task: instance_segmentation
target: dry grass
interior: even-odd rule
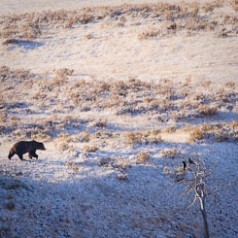
[[[160,134],[161,131],[159,130],[152,130],[154,131],[149,131],[143,132],[144,143],[147,144],[158,144],[162,142],[163,141]]]
[[[72,169],[73,172],[75,173],[79,171],[79,166],[73,162],[71,161],[67,161],[65,165],[69,168]]]
[[[88,146],[84,146],[83,149],[84,153],[86,154],[93,153],[99,150],[98,146],[94,145],[86,145]]]
[[[69,89],[66,95],[72,107],[79,108],[82,112],[93,111],[99,108],[106,109],[115,109],[115,114],[119,116],[128,115],[134,116],[149,112],[160,113],[170,112],[169,116],[175,121],[180,121],[188,117],[188,114],[206,116],[212,116],[216,115],[216,111],[212,104],[214,102],[218,103],[217,94],[209,95],[205,95],[201,93],[194,94],[192,87],[187,88],[185,96],[182,92],[184,89],[183,85],[176,85],[176,90],[167,84],[167,82],[162,82],[158,84],[154,82],[149,84],[139,80],[131,79],[127,81],[114,81],[110,84],[102,81],[87,81],[83,80],[75,83],[71,86],[69,80],[65,80],[65,76],[56,77],[55,83],[53,80],[53,84],[67,87]],[[233,93],[224,92],[222,96],[223,100],[231,100],[230,97],[236,98]],[[106,127],[107,122],[101,120],[95,122],[95,126]],[[46,95],[39,92],[33,97],[36,99],[44,98]],[[45,82],[44,87],[49,89],[53,86],[47,86]],[[133,99],[132,95],[137,95]],[[236,90],[231,88],[230,90]]]
[[[107,17],[112,19],[117,27],[124,27],[128,18],[155,18],[166,24],[161,29],[148,31],[139,35],[139,39],[147,39],[159,35],[174,34],[176,31],[185,29],[188,31],[212,31],[219,27],[217,23],[213,21],[211,17],[203,17],[200,13],[204,13],[208,16],[214,12],[214,9],[221,7],[221,3],[217,4],[211,3],[202,4],[194,3],[173,4],[163,3],[158,3],[156,4],[144,4],[104,7],[84,8],[79,10],[69,11],[64,10],[50,11],[46,11],[37,13],[13,14],[2,16],[0,20],[2,24],[0,35],[3,39],[17,39],[21,38],[26,39],[31,39],[39,37],[44,32],[48,29],[53,26],[58,28],[62,27],[68,29],[74,27],[78,27],[83,24],[93,23],[103,21]],[[235,21],[232,17],[226,17],[224,23]],[[235,2],[233,6],[236,11],[237,5]]]
[[[4,109],[3,111],[0,111],[0,123],[5,123],[7,120],[7,113]]]
[[[61,86],[65,84],[67,81],[70,75],[71,76],[73,74],[73,70],[71,70],[67,68],[64,68],[56,70],[55,77],[53,78],[51,86],[53,87],[57,86]]]
[[[110,82],[93,80],[78,80],[73,74],[73,70],[66,68],[55,70],[55,76],[50,76],[46,80],[44,75],[38,75],[24,69],[13,70],[3,65],[0,69],[0,78],[1,82],[0,95],[0,126],[2,134],[10,134],[18,138],[39,138],[46,141],[55,138],[60,132],[71,136],[59,136],[62,151],[70,149],[72,143],[78,142],[83,143],[104,141],[107,145],[117,140],[132,147],[162,143],[160,132],[173,133],[180,127],[189,122],[203,117],[220,119],[219,111],[226,110],[234,114],[236,113],[238,96],[235,82],[229,82],[224,86],[215,88],[210,81],[193,85],[192,79],[188,78],[184,83],[177,83],[167,79],[159,81],[145,81],[132,78],[125,80],[114,80]],[[191,129],[190,141],[195,142],[212,138],[217,141],[236,141],[235,131],[231,128],[223,126],[223,130],[216,133],[204,125]],[[126,130],[118,134],[114,123],[121,123],[126,118],[133,121],[145,120],[147,124],[149,117],[158,122],[159,130],[149,130],[143,129],[135,131]],[[32,115],[35,119],[34,123],[27,124],[23,118],[16,115]],[[81,115],[101,115],[96,118],[91,116],[86,116],[87,120],[82,120]],[[101,114],[102,110],[108,113],[107,117]],[[199,91],[209,88],[209,93]],[[194,92],[194,85],[199,89]],[[112,119],[109,124],[108,114]],[[43,113],[47,110],[50,116]],[[45,117],[34,117],[39,114]],[[174,123],[168,125],[168,120]],[[124,141],[118,135],[122,134]],[[143,117],[148,114],[147,120]],[[6,100],[11,97],[11,101]]]
[[[149,152],[147,151],[143,151],[139,152],[136,156],[136,164],[143,164],[147,162],[151,157]]]
[[[197,127],[199,128],[194,128],[190,135],[190,140],[191,142],[200,141],[204,139],[205,139],[206,135],[205,131],[201,128]]]
[[[215,107],[207,106],[208,105],[203,105],[198,108],[200,109],[198,109],[201,116],[209,117],[213,117],[213,116],[217,115],[218,111],[219,110]]]
[[[139,132],[127,132],[125,136],[126,141],[130,146],[134,147],[139,144],[142,144],[144,140],[143,141],[144,137],[143,139],[143,134]]]
[[[232,2],[232,5],[235,11],[238,12],[238,1],[236,0]]]
[[[64,27],[64,28],[68,29],[73,27],[72,26],[77,22],[77,19],[74,17],[69,17],[69,19],[65,20]]]
[[[15,203],[12,201],[10,201],[5,204],[5,209],[12,211],[15,210]]]
[[[106,128],[108,123],[107,120],[108,119],[100,119],[94,123],[93,126],[96,127],[103,129],[101,128]]]
[[[41,141],[43,142],[50,141],[52,140],[52,136],[51,136],[50,132],[38,132],[38,133],[31,135],[31,139],[34,140]]]
[[[206,139],[208,140],[209,139],[218,142],[237,142],[238,140],[238,122],[236,121],[232,121],[234,122],[228,123],[206,124],[206,123],[200,126],[194,127],[191,132],[190,137],[191,142],[202,141]]]
[[[64,141],[60,142],[58,145],[58,149],[63,152],[64,151],[66,151],[70,149],[70,147],[69,143],[68,143]]]
[[[162,150],[162,157],[166,158],[167,159],[174,159],[180,156],[181,155],[181,151],[179,149],[175,148],[168,148],[170,149],[166,149]]]
[[[118,173],[117,179],[120,181],[128,181],[129,180],[128,175],[129,174],[121,173],[119,175]]]
[[[138,39],[143,40],[151,38],[156,37],[160,34],[161,34],[160,30],[148,30],[144,32],[143,32],[138,35]]]
[[[215,138],[215,141],[220,142],[232,142],[230,141],[238,142],[238,121],[234,121],[228,124],[224,124],[217,127],[221,127],[220,128],[216,130],[215,129],[213,133]]]
[[[232,89],[235,89],[236,85],[236,83],[231,81],[227,82],[226,81],[225,86]]]
[[[90,134],[87,132],[82,132],[80,133],[76,135],[75,134],[75,138],[74,141],[77,142],[89,142],[90,140]]]
[[[164,127],[164,132],[168,133],[172,133],[176,132],[176,127],[174,126],[169,126],[165,128]],[[174,120],[174,115],[173,118]]]
[[[102,158],[100,161],[99,165],[105,167],[106,167],[110,166],[113,162],[113,160],[109,157],[105,157],[107,158]]]
[[[9,67],[5,66],[1,66],[0,69],[0,82],[4,83],[5,82],[8,80],[12,79],[16,79],[19,82],[21,82],[25,80],[28,80],[34,77],[32,73],[28,70],[22,69],[11,70]]]
[[[177,24],[173,22],[167,21],[169,22],[164,22],[164,24],[162,24],[160,28],[156,29],[150,29],[143,32],[138,35],[138,39],[143,40],[158,37],[162,37],[167,36],[165,37],[171,36],[175,34],[176,34],[177,26]]]
[[[117,24],[117,26],[122,27],[124,27],[126,23],[127,20],[125,16],[121,16],[118,21]]]
[[[97,139],[111,139],[117,136],[112,132],[113,131],[102,129],[104,130],[99,130],[95,132],[95,133],[92,137],[92,138]]]
[[[59,135],[58,133],[58,138],[57,145],[58,149],[63,152],[63,151],[67,151],[72,149],[73,148],[71,144],[72,140],[72,137],[68,134],[64,133],[60,133]]]

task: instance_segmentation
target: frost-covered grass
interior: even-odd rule
[[[209,170],[206,184],[208,191],[206,201],[211,237],[237,237],[237,209],[235,199],[238,195],[237,186],[238,95],[237,74],[237,4],[225,1],[203,3],[163,3],[134,5],[90,7],[73,11],[62,10],[20,14],[11,14],[0,17],[1,26],[0,107],[0,201],[0,237],[194,237],[202,237],[202,222],[197,204],[187,209],[193,200],[191,165],[189,159],[201,159]],[[31,139],[44,142],[47,151],[39,151],[39,160],[26,159],[23,163],[15,155],[10,162],[7,158],[9,150],[15,141]],[[183,160],[189,165],[184,171]],[[26,43],[35,47],[24,47]]]
[[[72,76],[72,70],[66,69],[56,70],[55,75],[47,79],[42,75],[37,74],[24,70],[12,70],[4,66],[1,70],[2,85],[1,90],[1,130],[3,135],[18,135],[18,138],[40,138],[44,139],[55,138],[63,133],[74,136],[80,136],[78,140],[91,142],[101,136],[96,133],[101,130],[112,134],[102,140],[110,140],[117,133],[124,134],[125,140],[129,145],[140,144],[161,143],[161,132],[171,133],[190,124],[218,123],[218,128],[228,127],[225,122],[229,122],[232,131],[229,135],[235,139],[237,106],[237,89],[235,81],[214,87],[211,83],[209,86],[200,83],[174,82],[169,80],[153,81],[148,82],[136,79],[132,79],[121,81],[114,80],[110,82],[86,80],[78,80],[76,76]],[[132,127],[140,124],[136,131]],[[26,122],[26,117],[31,120]],[[235,87],[229,87],[230,83]],[[9,97],[12,101],[7,101]]]

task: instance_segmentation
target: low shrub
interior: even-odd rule
[[[139,152],[136,156],[136,164],[143,164],[147,162],[151,157],[149,152],[147,151],[143,151]]]

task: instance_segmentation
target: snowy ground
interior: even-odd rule
[[[177,184],[170,177],[163,173],[163,166],[172,163],[155,157],[145,165],[133,165],[122,172],[117,169],[100,167],[98,161],[99,155],[85,159],[79,156],[72,161],[79,166],[79,171],[75,172],[65,165],[69,154],[54,154],[57,149],[53,144],[48,144],[48,152],[40,154],[40,160],[22,162],[16,159],[10,162],[4,162],[1,166],[1,170],[11,174],[17,182],[9,182],[10,186],[1,187],[2,214],[1,219],[3,235],[4,229],[9,228],[4,237],[16,237],[15,234],[26,237],[129,237],[202,237],[201,216],[197,205],[187,209],[193,199],[192,195],[188,193],[185,184]],[[197,145],[179,144],[175,146],[192,153],[198,152],[212,171],[207,182],[208,191],[207,206],[211,237],[236,237],[237,209],[235,198],[237,194],[237,162],[236,155],[238,151],[236,144],[205,144]],[[121,173],[126,174],[128,179],[124,181],[119,179]],[[5,208],[12,202],[16,207],[12,210]],[[2,176],[1,184],[9,180],[8,176]],[[125,154],[125,161],[129,158]],[[165,145],[160,145],[158,150]],[[20,183],[19,187],[15,186]]]
[[[203,224],[198,202],[189,208],[194,199],[193,178],[189,168],[183,172],[182,161],[191,158],[195,161],[203,160],[207,168],[206,183],[207,191],[206,206],[211,238],[234,238],[238,236],[237,202],[238,192],[237,180],[238,128],[238,43],[237,6],[227,1],[220,1],[211,5],[205,0],[202,5],[179,3],[180,8],[172,6],[156,8],[149,4],[140,8],[116,7],[118,1],[74,1],[70,4],[66,1],[55,1],[48,5],[48,1],[17,1],[3,0],[1,9],[0,48],[0,162],[0,238],[43,237],[99,238],[110,237],[203,237]],[[34,139],[44,142],[47,151],[38,151],[39,160],[30,160],[25,154],[25,161],[20,161],[16,156],[8,160],[8,152],[15,141]],[[67,9],[88,7],[92,4],[99,7],[92,10],[101,16],[82,25],[71,12],[61,12],[38,15],[30,15],[31,11]],[[28,11],[28,15],[4,15],[9,12],[16,14]],[[133,1],[133,3],[156,3],[156,1],[142,1]],[[106,4],[115,5],[105,9]]]

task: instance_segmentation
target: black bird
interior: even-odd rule
[[[185,170],[187,166],[186,162],[184,161],[182,161],[183,165],[183,169]]]
[[[191,164],[195,164],[195,163],[190,157],[189,159],[189,163]]]

